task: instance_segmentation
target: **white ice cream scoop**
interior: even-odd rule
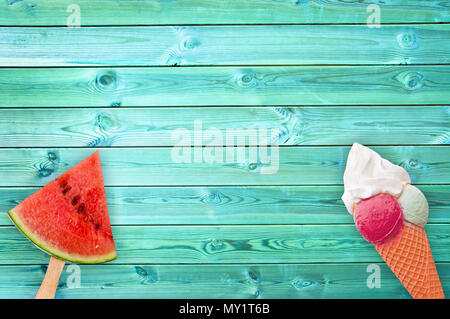
[[[361,200],[375,195],[381,193],[388,193],[396,197],[400,195],[407,184],[410,184],[410,178],[406,170],[399,166],[393,164],[387,160],[382,158],[379,154],[369,148],[357,143],[354,143],[349,153],[346,167],[344,175],[344,186],[345,190],[342,198],[349,213],[353,215],[353,206]]]
[[[403,211],[404,218],[408,221],[414,224],[424,227],[427,222],[427,220],[429,213],[429,208],[427,200],[423,193],[416,187],[411,185],[407,185],[398,199]]]

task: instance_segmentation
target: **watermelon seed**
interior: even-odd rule
[[[84,209],[84,204],[82,204],[78,207],[77,211],[78,213],[82,213]]]
[[[95,224],[95,228],[97,231],[100,227],[100,224],[96,223]]]
[[[67,181],[65,180],[60,180],[59,183],[60,188],[64,189],[67,185]]]
[[[68,186],[64,188],[62,192],[64,196],[69,190],[70,192],[71,187],[72,186]]]
[[[78,195],[76,196],[72,199],[72,205],[75,206],[78,202],[80,200],[80,196]]]

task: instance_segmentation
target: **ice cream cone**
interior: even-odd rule
[[[424,228],[406,222],[399,234],[392,239],[382,244],[374,244],[374,246],[393,272],[406,288],[414,299],[440,299],[444,298],[443,290],[438,275]]]

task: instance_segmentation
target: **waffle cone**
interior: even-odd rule
[[[385,243],[381,244],[375,244],[374,246],[393,272],[402,283],[414,299],[436,299],[445,298],[432,255],[425,230],[421,227],[411,224],[405,224],[400,232],[396,237]]]

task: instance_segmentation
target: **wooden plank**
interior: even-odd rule
[[[191,186],[222,185],[324,185],[335,184],[342,185],[342,179],[349,147],[268,147],[268,157],[264,156],[264,149],[254,147],[244,148],[230,147],[224,150],[220,148],[181,147],[177,148],[106,148],[100,150],[105,186],[148,186],[187,185]],[[0,186],[43,186],[74,165],[94,152],[94,149],[78,149],[64,148],[62,149],[0,149]],[[393,163],[403,166],[409,172],[413,184],[449,184],[450,168],[450,146],[391,146],[372,148]],[[216,150],[218,155],[223,150],[221,162],[217,162],[217,158],[208,159]],[[228,157],[227,152],[233,156]]]
[[[249,67],[200,67],[166,68],[162,67],[144,68],[98,68],[0,69],[0,107],[36,107],[167,106],[263,105],[396,105],[447,104],[450,85],[450,65],[439,66],[405,66],[401,67],[383,66],[357,66]]]
[[[227,224],[330,224],[353,223],[352,218],[346,211],[340,198],[343,192],[343,186],[264,186],[256,187],[107,187],[106,192],[110,217],[112,225],[152,225]],[[430,215],[427,223],[450,223],[450,185],[421,185],[417,187],[426,195],[430,208]],[[5,213],[34,192],[39,188],[0,188],[0,225],[13,225]]]
[[[347,264],[288,264],[266,265],[257,264],[239,265],[141,265],[80,265],[80,268],[67,264],[61,276],[56,298],[85,298],[175,298],[184,299],[198,298],[203,299],[216,298],[284,298],[390,298],[411,298],[400,282],[385,264]],[[24,266],[0,266],[0,298],[33,298],[44,276],[45,266],[34,265]],[[450,265],[446,263],[438,263],[437,268],[445,294],[450,295]],[[367,288],[367,277],[374,272],[369,267],[379,266],[381,288]],[[81,277],[77,288],[74,277],[79,268]]]
[[[378,254],[373,245],[365,241],[354,225],[307,225],[245,226],[241,225],[227,226],[168,226],[112,226],[118,258],[110,263],[126,264],[151,263],[177,264],[218,263],[316,263],[381,262],[382,258]],[[46,264],[49,259],[48,254],[35,247],[15,226],[2,226],[0,234],[0,264]],[[450,236],[442,236],[450,231],[450,224],[434,224],[425,226],[435,262],[450,262],[448,248],[450,244]]]
[[[38,109],[0,109],[0,147],[42,147],[125,146],[175,146],[178,142],[178,138],[174,139],[176,131],[182,129],[190,131],[194,143],[212,146],[220,146],[218,141],[207,137],[207,130],[218,129],[224,136],[228,130],[234,130],[244,145],[255,146],[261,129],[267,130],[267,136],[272,130],[271,138],[267,140],[269,145],[350,145],[357,139],[361,144],[374,145],[450,144],[450,106],[409,106],[407,107],[328,107],[324,108],[312,107],[240,107],[160,108]],[[386,139],[387,132],[391,138]],[[194,134],[194,130],[201,131]]]
[[[436,64],[450,63],[450,25],[389,25],[382,28],[369,28],[365,25],[330,25],[301,26],[284,25],[280,26],[217,26],[183,27],[117,27],[61,28],[0,28],[0,66],[138,66],[209,65],[259,65],[362,64]]]
[[[144,25],[179,24],[244,24],[301,23],[367,23],[368,19],[374,12],[367,7],[374,2],[368,0],[353,2],[339,0],[323,1],[315,0],[309,1],[271,0],[230,0],[226,1],[216,0],[141,0],[111,1],[92,0],[75,2],[80,7],[81,25]],[[27,25],[68,25],[68,19],[74,12],[67,7],[75,3],[70,0],[48,0],[44,1],[30,0],[9,0],[0,3],[0,25],[22,26]],[[445,2],[438,0],[419,1],[403,0],[380,1],[381,23],[438,22],[446,22],[450,20],[449,11]]]

